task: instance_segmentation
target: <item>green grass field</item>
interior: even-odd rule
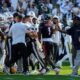
[[[0,75],[0,80],[80,80],[80,77],[74,77],[63,75],[31,75],[27,76],[21,75]]]
[[[62,68],[60,72],[60,75],[55,75],[54,71],[51,70],[51,71],[44,75],[40,75],[32,74],[27,76],[26,74],[26,76],[24,75],[17,74],[13,75],[7,75],[3,73],[0,73],[0,80],[80,80],[80,76],[75,76],[77,77],[70,76],[70,75],[72,71],[73,70],[69,67],[69,63],[67,62],[68,63],[64,63]],[[79,69],[79,73],[80,75],[80,71]]]

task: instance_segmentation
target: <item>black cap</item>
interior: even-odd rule
[[[80,17],[76,16],[75,17],[74,15],[73,20],[77,20],[80,21]]]
[[[19,14],[17,12],[13,14],[13,17],[17,17]]]

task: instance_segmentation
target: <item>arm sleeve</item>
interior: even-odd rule
[[[66,30],[67,34],[72,35],[73,33],[73,28],[69,28],[71,29]]]

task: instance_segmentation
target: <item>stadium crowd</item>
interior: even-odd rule
[[[44,74],[51,70],[54,70],[56,74],[59,74],[60,68],[62,67],[62,63],[67,59],[69,60],[70,66],[72,69],[72,75],[78,75],[78,71],[80,62],[79,57],[80,59],[80,31],[79,33],[80,29],[80,0],[72,1],[74,0],[0,0],[0,46],[2,55],[1,57],[0,64],[4,65],[3,66],[3,70],[5,73],[9,73],[11,68],[13,67],[13,66],[17,68],[17,72],[23,73],[24,74],[29,75],[31,71],[36,72],[36,70],[40,72],[42,74]],[[29,66],[31,66],[31,70],[30,68]],[[50,65],[52,66],[47,66]],[[37,69],[36,67],[37,65]]]

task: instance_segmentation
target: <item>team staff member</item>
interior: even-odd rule
[[[6,43],[7,48],[7,52],[5,61],[9,60],[8,59],[8,58],[11,59],[11,52],[12,42],[12,38],[7,38]],[[12,26],[14,24],[18,22],[18,18],[17,20],[19,13],[18,14],[17,12],[13,14],[13,20],[10,25],[9,28],[9,30]],[[22,63],[21,65],[22,59],[21,59],[19,60],[18,60],[16,64],[17,64],[17,71],[20,72],[22,71]],[[6,70],[6,66],[4,69],[4,73]],[[7,33],[8,33],[8,32],[7,31]]]
[[[6,44],[8,51],[7,49],[7,54],[6,58],[9,57],[10,59],[11,55],[11,51],[12,39],[11,38],[7,38],[6,42],[7,46]],[[16,23],[17,22],[18,22],[17,16],[18,18],[18,13],[14,13],[13,16],[13,20],[10,25],[9,28],[10,29],[12,25]],[[8,32],[7,31],[7,33],[8,33]]]
[[[12,50],[11,59],[7,62],[5,63],[7,67],[12,67],[16,61],[22,57],[23,61],[23,71],[26,75],[27,71],[27,63],[26,59],[27,61],[27,56],[25,42],[25,35],[27,31],[24,25],[21,21],[22,21],[22,17],[23,16],[19,15],[17,17],[18,22],[12,25],[10,29],[9,34],[9,35],[7,36],[12,37]]]
[[[78,73],[78,71],[80,63],[80,18],[76,16],[74,16],[73,19],[73,26],[69,29],[67,31],[61,30],[60,29],[57,25],[57,30],[68,34],[71,35],[72,39],[72,43],[76,51],[76,54],[74,59],[74,63],[72,75],[77,75]]]

